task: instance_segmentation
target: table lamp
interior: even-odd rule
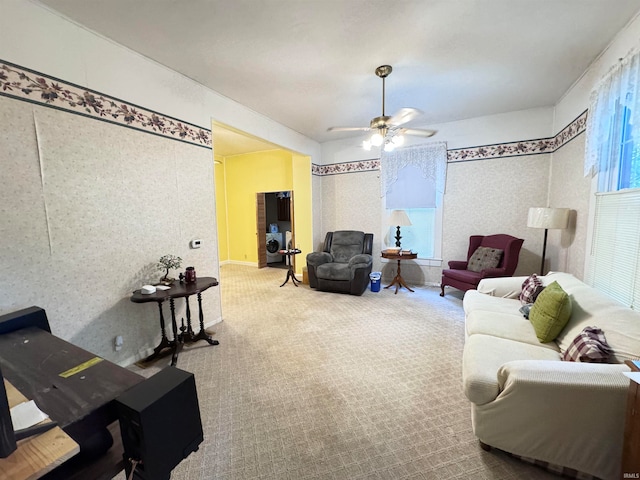
[[[396,226],[397,228],[395,237],[396,241],[395,246],[399,248],[402,246],[400,241],[401,237],[401,233],[400,226],[411,226],[412,224],[407,214],[404,210],[393,210],[389,218],[388,224],[392,226]]]
[[[544,228],[544,237],[542,257],[540,271],[540,275],[544,275],[544,267],[546,252],[548,229],[564,229],[568,227],[570,209],[566,208],[536,207],[531,207],[528,212],[528,217],[527,226],[533,228]]]

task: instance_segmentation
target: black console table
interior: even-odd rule
[[[162,351],[167,350],[172,353],[172,367],[177,364],[178,355],[185,343],[190,343],[205,339],[210,345],[216,345],[220,343],[205,332],[204,325],[204,317],[202,307],[201,293],[211,287],[219,285],[217,279],[212,277],[202,277],[191,283],[175,283],[167,290],[157,290],[152,294],[142,294],[140,290],[134,291],[130,301],[137,303],[158,302],[162,340],[150,356],[143,360],[143,362],[151,361],[167,353]],[[200,331],[196,334],[192,328],[191,313],[189,302],[189,296],[196,294],[199,310],[199,321]],[[182,322],[178,332],[178,325],[176,320],[174,298],[185,298],[186,306],[186,325]],[[171,323],[173,339],[169,340],[166,333],[166,328],[163,310],[163,301],[169,300],[171,316]]]

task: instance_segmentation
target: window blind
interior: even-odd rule
[[[408,165],[398,170],[396,182],[391,185],[388,190],[386,196],[386,209],[431,208],[436,207],[436,188],[435,179],[423,177],[419,168],[413,165]]]
[[[629,189],[615,192],[600,193],[596,194],[596,203],[593,236],[587,280],[589,284],[625,305],[640,311],[640,189]]]

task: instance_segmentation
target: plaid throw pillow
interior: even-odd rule
[[[544,288],[542,281],[535,275],[537,274],[532,274],[523,282],[522,286],[522,290],[519,298],[522,304],[533,304],[540,293]]]
[[[607,363],[613,351],[607,343],[603,332],[599,328],[593,327],[586,327],[571,343],[563,355],[562,360],[567,361],[598,363]]]

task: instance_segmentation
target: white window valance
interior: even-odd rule
[[[625,123],[621,120],[623,111],[627,109],[629,117],[629,125],[640,126],[640,97],[638,93],[640,85],[640,52],[637,47],[610,69],[591,92],[587,123],[584,172],[585,176],[600,173],[615,172],[620,154],[622,132]],[[633,141],[640,141],[640,128],[633,128],[631,132]]]
[[[387,208],[433,207],[437,193],[444,194],[446,179],[447,155],[447,142],[435,142],[433,143],[407,147],[388,152],[382,152],[381,159],[381,197],[387,197]]]

